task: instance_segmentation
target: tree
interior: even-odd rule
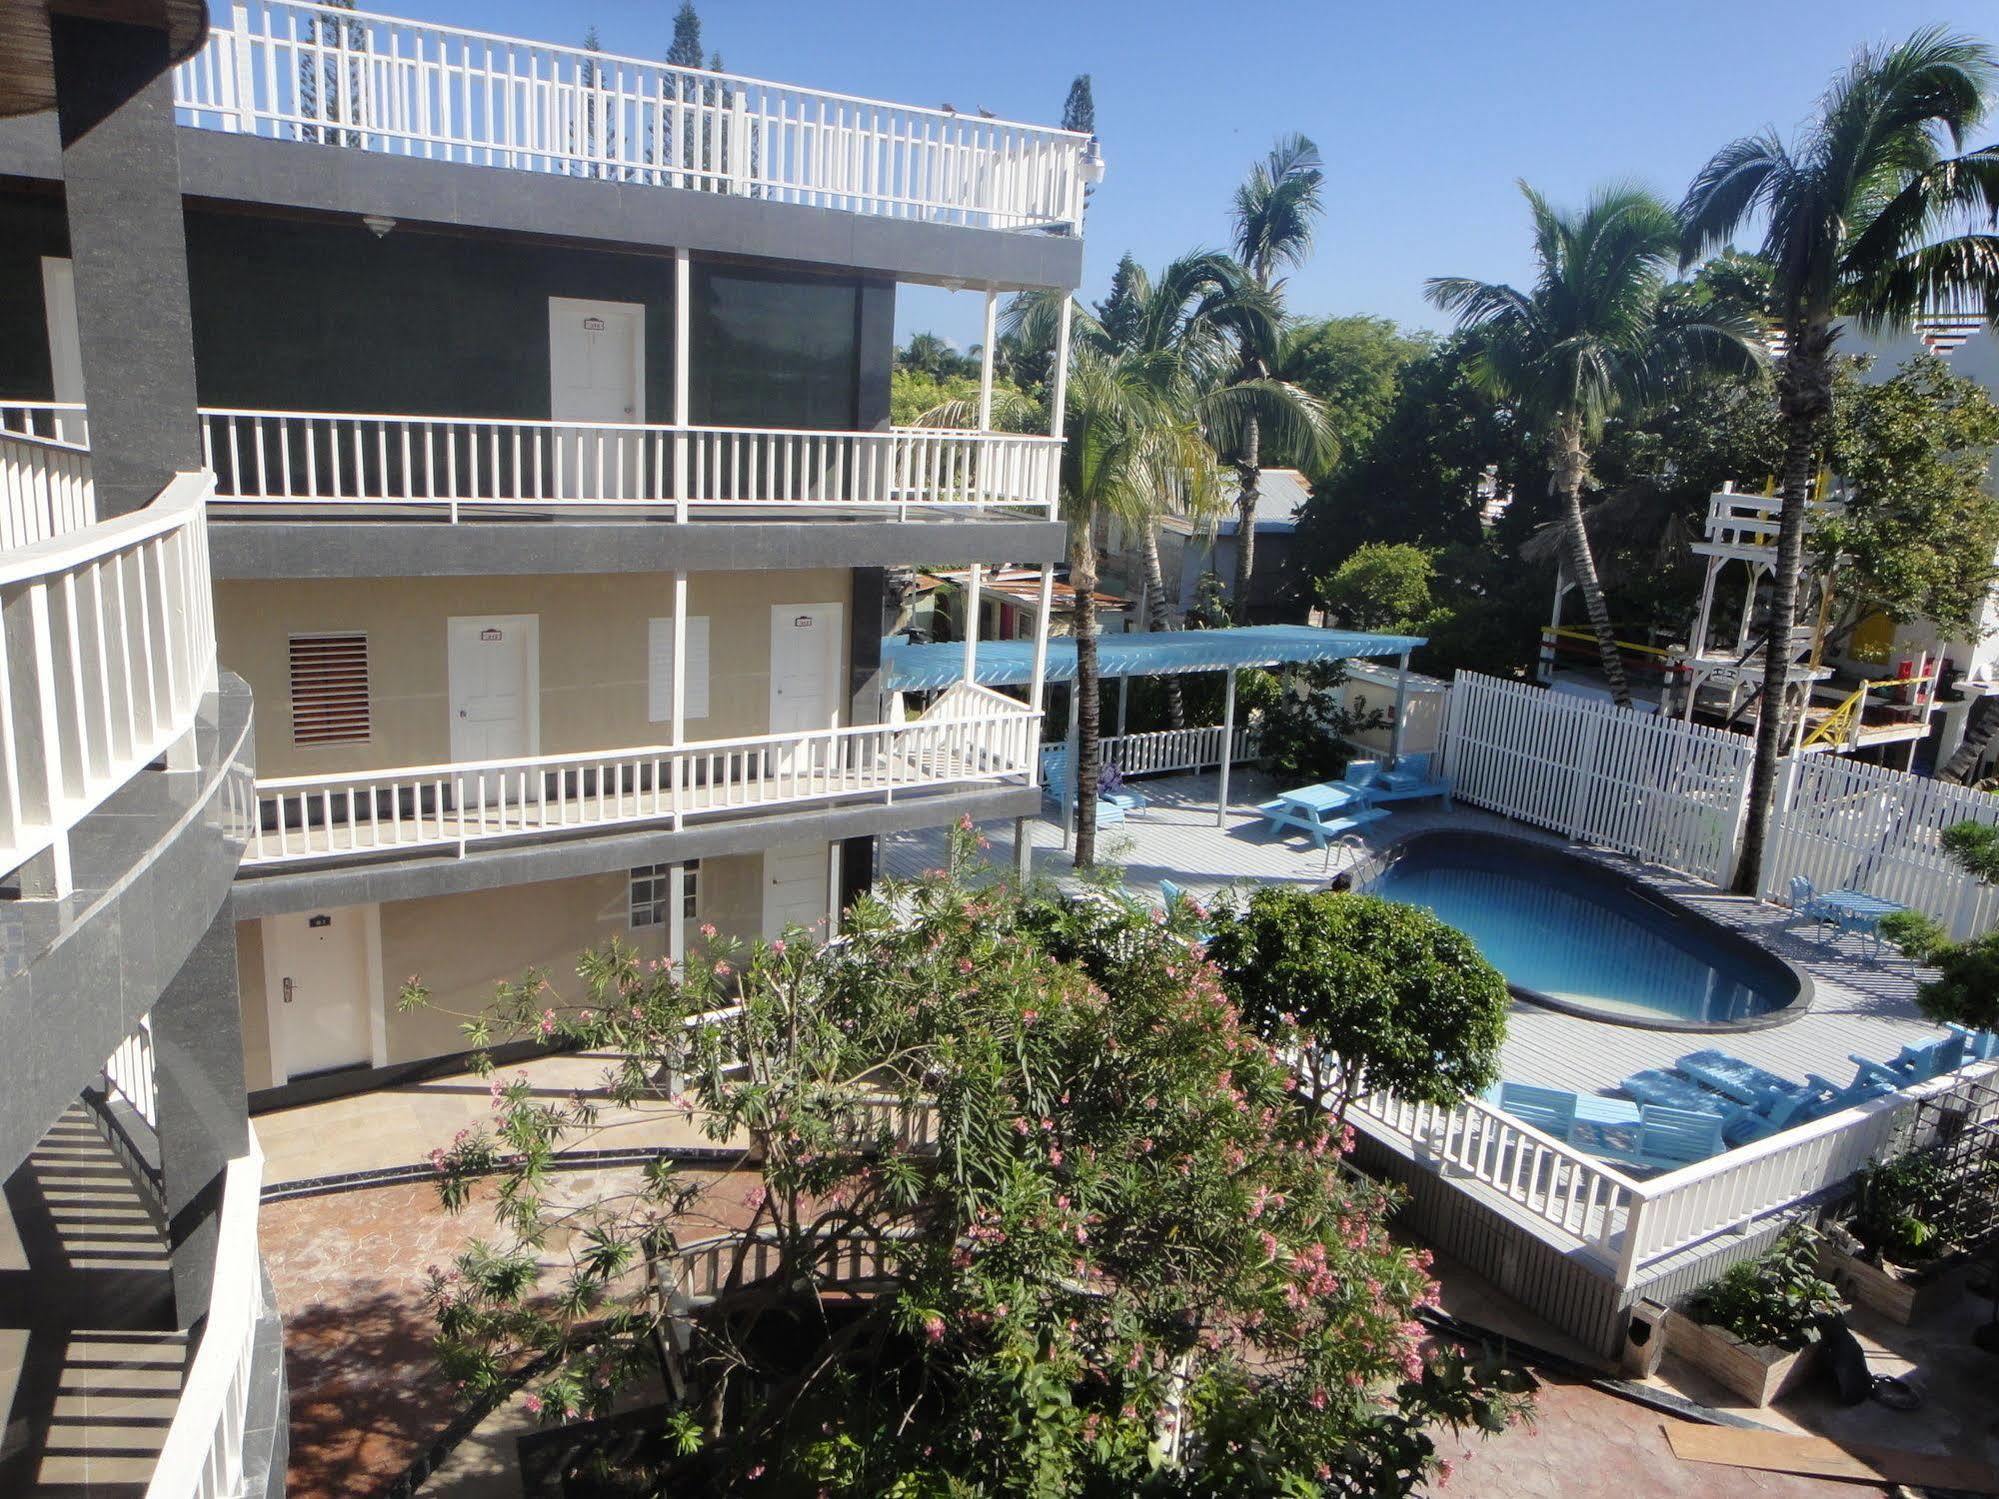
[[[1812,537],[1821,570],[1836,570],[1843,633],[1868,615],[1882,613],[1899,624],[1927,618],[1944,638],[1976,639],[1995,576],[1993,558],[1999,550],[1999,497],[1988,485],[1994,446],[1999,444],[1999,408],[1977,382],[1953,375],[1940,359],[1925,353],[1883,383],[1867,385],[1851,378],[1837,382],[1829,453],[1832,469],[1841,476],[1846,502],[1841,514],[1824,519]]]
[[[1088,73],[1081,73],[1073,79],[1066,97],[1061,120],[1061,129],[1093,136],[1097,133],[1092,88],[1092,76]]]
[[[1112,347],[1135,347],[1139,341],[1141,312],[1140,303],[1141,289],[1147,285],[1146,274],[1130,253],[1126,252],[1118,261],[1107,296],[1096,306],[1096,318],[1105,340]]]
[[[1270,885],[1258,887],[1247,901],[1214,912],[1206,949],[1248,1026],[1272,1042],[1293,1038],[1304,1048],[1303,1072],[1316,1107],[1328,1103],[1338,1121],[1354,1099],[1370,1091],[1389,1089],[1409,1100],[1447,1108],[1495,1083],[1511,998],[1505,981],[1467,937],[1418,908],[1371,896]]]
[[[1433,613],[1432,583],[1436,572],[1433,554],[1407,543],[1371,543],[1358,548],[1334,573],[1317,584],[1322,599],[1341,625],[1354,630],[1403,634],[1421,633]]]
[[[1404,372],[1431,350],[1435,341],[1427,335],[1404,334],[1391,319],[1368,316],[1344,316],[1297,323],[1285,330],[1279,373],[1290,382],[1320,399],[1326,412],[1328,466],[1366,449],[1392,415]]]
[[[683,0],[674,17],[672,41],[665,59],[669,66],[686,69],[700,69],[703,65],[703,47],[701,37],[701,23],[692,0]]]
[[[1671,211],[1649,194],[1624,186],[1600,189],[1579,213],[1563,213],[1523,182],[1520,186],[1533,220],[1538,276],[1532,293],[1464,277],[1432,278],[1425,287],[1431,300],[1481,337],[1468,374],[1496,397],[1512,405],[1545,446],[1565,532],[1567,573],[1583,597],[1608,683],[1619,706],[1630,706],[1630,692],[1586,529],[1580,495],[1589,474],[1590,450],[1612,415],[1641,406],[1681,372],[1698,364],[1753,364],[1756,329],[1724,308],[1662,298],[1666,273],[1678,244],[1677,226]]]
[[[1254,285],[1270,297],[1270,315],[1261,323],[1246,320],[1236,324],[1237,383],[1270,381],[1278,364],[1282,321],[1280,270],[1303,263],[1311,247],[1316,220],[1322,211],[1322,162],[1316,145],[1300,133],[1281,138],[1238,188],[1234,200],[1234,252]],[[1231,452],[1238,477],[1234,604],[1237,617],[1245,617],[1254,565],[1255,516],[1260,490],[1262,417],[1249,412]],[[1294,446],[1294,454],[1307,465],[1317,462],[1317,439]]]
[[[1850,315],[1869,328],[1904,324],[1920,310],[1969,309],[1999,319],[1999,236],[1967,227],[1999,210],[1999,146],[1961,154],[1965,133],[1983,121],[1995,75],[1995,56],[1985,44],[1932,27],[1891,48],[1864,48],[1828,91],[1793,147],[1771,130],[1730,142],[1699,171],[1681,206],[1683,264],[1727,244],[1752,216],[1764,223],[1762,256],[1772,266],[1771,308],[1785,339],[1776,398],[1785,433],[1780,519],[1756,746],[1734,890],[1750,895],[1759,889],[1791,686],[1792,630],[1798,612],[1806,504],[1828,440],[1836,317]]]
[[[317,44],[317,51],[301,48],[297,71],[297,97],[300,139],[305,142],[359,147],[365,138],[362,130],[332,128],[326,121],[365,122],[366,111],[360,58],[364,55],[367,41],[365,25],[359,20],[307,14],[304,42]],[[332,11],[355,11],[358,0],[324,0]],[[343,41],[350,55],[344,86],[338,57]]]
[[[1525,1409],[1520,1375],[1420,1350],[1427,1257],[1390,1239],[1391,1192],[1339,1168],[1348,1139],[1299,1101],[1274,1048],[1246,1031],[1212,968],[1189,951],[1190,911],[1160,921],[1124,902],[1018,896],[936,880],[857,903],[840,945],[815,949],[800,933],[748,948],[717,941],[689,956],[684,979],[618,948],[585,957],[583,1002],[557,1008],[533,973],[507,991],[486,1039],[554,1035],[614,1058],[601,1096],[553,1100],[494,1073],[495,1121],[435,1153],[444,1201],[462,1207],[476,1176],[497,1170],[501,1239],[474,1245],[431,1283],[445,1376],[487,1395],[536,1357],[530,1405],[548,1420],[602,1414],[663,1350],[677,1397],[644,1446],[610,1454],[659,1492],[729,1494],[954,1494],[1403,1495],[1440,1470],[1431,1432],[1441,1426],[1499,1429]],[[662,1155],[583,1202],[550,1188],[551,1165],[634,1115],[683,1114],[734,1169],[684,1170]],[[726,1223],[706,1304],[673,1316],[653,1289],[707,1223]],[[858,1290],[841,1266],[868,1267]]]

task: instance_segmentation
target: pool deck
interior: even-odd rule
[[[1718,892],[1695,879],[1575,845],[1572,851],[1615,868],[1741,931],[1811,973],[1816,989],[1808,1010],[1793,1021],[1765,1029],[1726,1033],[1673,1032],[1588,1020],[1516,1002],[1503,1054],[1502,1075],[1509,1080],[1608,1094],[1622,1077],[1643,1068],[1670,1066],[1681,1054],[1716,1047],[1792,1079],[1814,1071],[1844,1085],[1854,1075],[1850,1052],[1885,1060],[1905,1044],[1941,1034],[1914,1007],[1917,972],[1905,958],[1870,956],[1856,937],[1828,941],[1786,909]],[[1155,901],[1162,877],[1205,900],[1228,886],[1258,882],[1318,886],[1362,857],[1355,850],[1334,847],[1331,862],[1301,834],[1275,835],[1256,814],[1254,805],[1284,789],[1265,776],[1239,771],[1232,779],[1227,827],[1215,826],[1213,774],[1172,776],[1136,782],[1152,806],[1100,836],[1100,862],[1122,865],[1128,890]],[[1489,829],[1568,847],[1558,838],[1480,811],[1421,802],[1400,804],[1361,835],[1375,849],[1418,831],[1445,827]],[[910,878],[944,863],[944,832],[934,829],[883,838],[882,873]],[[1074,886],[1059,824],[1040,819],[1030,823],[1035,874]],[[1015,854],[1010,822],[981,827],[991,843],[988,859],[1010,866]]]

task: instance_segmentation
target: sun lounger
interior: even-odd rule
[[[1741,1104],[1759,1109],[1772,1099],[1786,1097],[1799,1091],[1800,1085],[1719,1050],[1708,1049],[1681,1056],[1675,1065],[1678,1071]]]
[[[1500,1110],[1566,1143],[1575,1124],[1578,1096],[1575,1092],[1525,1084],[1508,1082],[1501,1085],[1499,1099]]]
[[[1946,1030],[1964,1035],[1965,1043],[1965,1060],[1990,1060],[1999,1055],[1999,1032],[1969,1029],[1952,1023],[1946,1023]]]
[[[1641,1105],[1636,1140],[1628,1150],[1610,1148],[1596,1152],[1610,1158],[1653,1169],[1668,1170],[1707,1159],[1726,1149],[1721,1115],[1705,1110],[1683,1110],[1660,1105]]]
[[[1041,774],[1044,805],[1050,806],[1058,818],[1064,814],[1073,799],[1073,780],[1069,772],[1067,751],[1063,746],[1043,749],[1041,757]],[[1121,825],[1126,819],[1127,808],[1116,800],[1100,798],[1097,802],[1097,824],[1100,828]],[[1129,793],[1139,808],[1145,805],[1145,799],[1136,793]]]
[[[1379,803],[1437,797],[1449,801],[1451,788],[1448,781],[1432,775],[1432,755],[1425,753],[1404,756],[1394,768],[1383,770],[1370,788],[1372,800]]]
[[[1896,1057],[1885,1063],[1878,1063],[1855,1054],[1850,1056],[1859,1070],[1859,1076],[1878,1079],[1898,1088],[1920,1082],[1957,1070],[1964,1063],[1969,1033],[1953,1027],[1950,1034],[1927,1042],[1904,1046]]]

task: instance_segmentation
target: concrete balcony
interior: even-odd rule
[[[912,721],[578,754],[259,780],[256,789],[257,810],[243,862],[245,873],[421,855],[463,858],[476,847],[740,820],[836,805],[888,805],[981,786],[1031,788],[1038,744],[1038,719],[1025,705],[987,688],[960,682]]]

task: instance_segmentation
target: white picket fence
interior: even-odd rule
[[[183,121],[194,126],[344,148],[642,186],[708,191],[873,215],[994,229],[1074,229],[1081,224],[1089,137],[1071,132],[784,85],[751,78],[290,0],[256,0],[227,7],[202,50],[174,71],[174,100]]]
[[[1765,869],[1765,895],[1781,899],[1792,876],[1805,875],[1820,889],[1852,888],[1927,913],[1946,924],[1960,940],[1992,929],[1999,921],[1999,888],[1980,883],[1953,863],[1943,850],[1940,835],[1944,828],[1968,821],[1999,825],[1999,796],[1830,755],[1794,756],[1785,766]]]
[[[1123,776],[1200,770],[1220,764],[1222,726],[1206,725],[1106,737],[1101,744],[1102,763],[1115,765]],[[1253,731],[1245,725],[1235,729],[1230,758],[1232,764],[1254,758],[1256,752]]]
[[[1461,801],[1723,885],[1734,872],[1753,749],[1750,737],[1647,715],[1522,684],[1460,671],[1453,685],[1446,723],[1444,766]],[[1796,754],[1782,764],[1763,871],[1765,897],[1785,899],[1792,879],[1802,874],[1820,889],[1856,889],[1934,916],[1961,939],[1999,927],[1999,891],[1959,870],[1941,848],[1941,830],[1968,820],[1999,826],[1999,797],[1826,754]]]
[[[1456,674],[1446,718],[1444,766],[1458,800],[1722,884],[1732,870],[1753,748],[1747,736],[1647,716],[1606,704],[1467,672]]]

